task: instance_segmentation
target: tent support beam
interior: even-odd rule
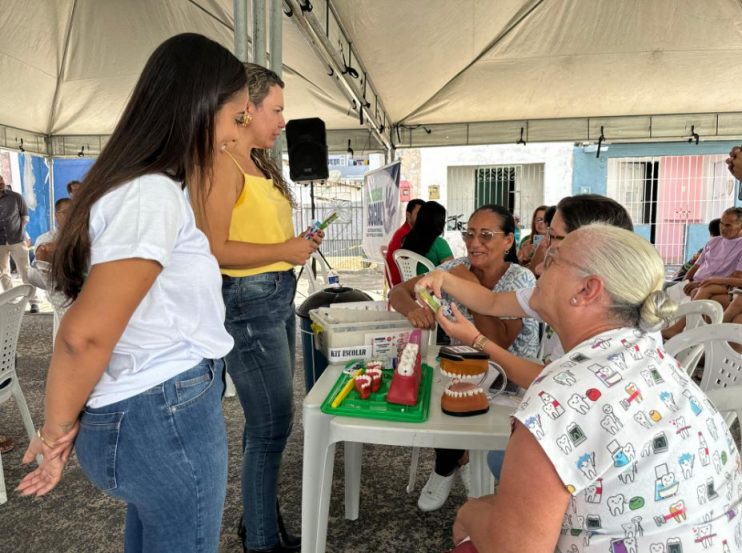
[[[312,11],[302,10],[302,0],[283,0],[290,9],[293,20],[321,58],[336,77],[336,82],[340,89],[359,112],[360,124],[368,127],[385,149],[390,150],[393,146],[387,134],[391,129],[391,121],[380,102],[371,109],[364,98],[363,92],[355,79],[345,72],[346,67],[341,54],[330,42],[321,22],[317,18]],[[325,0],[328,19],[330,10],[346,45],[351,43],[347,34],[342,27],[329,0]],[[366,88],[375,91],[370,78],[364,73]],[[355,51],[352,60],[362,66]]]
[[[253,26],[253,42],[252,61],[257,64],[264,66],[266,65],[266,31],[265,27],[266,15],[266,9],[265,0],[252,0]]]
[[[248,61],[249,47],[248,22],[248,0],[233,0],[234,26],[234,51],[235,55],[240,61],[244,62]]]

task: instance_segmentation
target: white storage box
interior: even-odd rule
[[[324,354],[330,364],[356,359],[383,359],[396,358],[399,346],[406,343],[410,333],[414,328],[403,315],[396,312],[388,311],[345,309],[340,307],[327,307],[309,311],[314,337],[314,347]],[[425,359],[430,331],[424,331],[421,338],[422,348],[421,353]]]

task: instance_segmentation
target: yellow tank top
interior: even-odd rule
[[[273,185],[272,179],[253,176],[246,173],[235,159],[230,156],[243,174],[244,182],[242,191],[233,208],[229,232],[229,240],[263,244],[274,244],[284,242],[294,237],[291,205],[281,191]],[[221,273],[234,277],[247,276],[276,271],[284,271],[294,268],[291,263],[280,261],[263,266],[247,269],[221,269]]]

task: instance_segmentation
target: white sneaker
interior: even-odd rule
[[[430,476],[422,491],[418,501],[418,505],[419,509],[425,512],[435,511],[443,506],[449,495],[454,479],[456,471],[448,476],[442,476],[433,471]]]
[[[461,479],[464,486],[467,498],[472,497],[471,488],[472,490],[472,482],[471,465],[469,461],[467,463],[459,467],[458,473]]]

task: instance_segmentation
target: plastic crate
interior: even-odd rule
[[[396,312],[388,311],[348,309],[336,307],[314,309],[309,312],[312,323],[315,348],[325,356],[329,363],[337,363],[355,359],[378,359],[383,360],[396,358],[400,346],[405,344],[410,333],[414,328],[404,316]],[[429,331],[423,331],[421,355],[426,356]]]

